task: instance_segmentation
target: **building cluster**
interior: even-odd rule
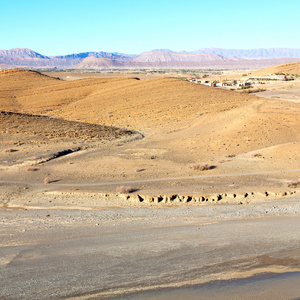
[[[218,80],[208,80],[204,79],[202,80],[193,78],[189,79],[189,81],[194,83],[201,84],[214,87],[233,87],[237,88],[242,87],[249,87],[253,85],[254,84],[264,84],[269,83],[272,81],[285,81],[290,80],[292,79],[284,75],[272,75],[272,74],[268,76],[258,76],[246,77],[245,80],[222,80],[222,79],[221,75]]]
[[[235,87],[246,86],[251,85],[252,82],[247,81],[233,80],[228,80],[224,81],[216,80],[204,80],[190,79],[189,81],[194,83],[201,84],[213,87],[222,87],[237,86]]]

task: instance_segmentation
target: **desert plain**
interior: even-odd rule
[[[205,86],[171,75],[139,76],[135,74],[101,76],[91,73],[83,76],[80,72],[69,74],[41,73],[28,70],[15,69],[0,71],[0,153],[1,223],[0,298],[9,299],[91,298],[124,297],[147,290],[164,289],[246,277],[259,274],[300,272],[299,226],[300,136],[300,80],[273,82],[264,86],[264,91],[255,93]],[[256,74],[282,73],[299,74],[299,63],[260,71]],[[283,300],[300,297],[295,283],[292,288],[273,289]],[[260,296],[263,300],[273,296],[267,290],[258,295],[254,292],[244,299]],[[242,299],[237,295],[222,295],[222,299]]]

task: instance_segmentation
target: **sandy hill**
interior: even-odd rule
[[[127,126],[141,130],[148,128],[160,130],[160,128],[172,128],[174,123],[179,123],[183,126],[191,126],[190,122],[200,115],[221,112],[245,105],[249,102],[253,101],[253,97],[243,94],[193,84],[189,82],[171,78],[142,81],[135,78],[117,78],[106,79],[92,78],[74,81],[63,81],[41,75],[37,72],[21,70],[3,71],[0,75],[1,80],[0,85],[0,108],[4,110],[16,110],[22,112],[46,113],[68,119],[78,119],[94,123],[111,124],[122,126]]]
[[[252,72],[252,75],[266,75],[279,73],[287,75],[296,74],[300,75],[300,63],[298,62],[294,63],[287,63],[278,65],[268,68]]]
[[[123,66],[123,63],[122,62],[107,58],[101,58],[91,57],[87,57],[81,62],[77,65],[73,67],[75,68],[82,69],[91,69],[106,68],[119,67]]]
[[[71,180],[84,176],[90,179],[106,178],[122,180],[126,178],[151,178],[175,176],[190,176],[200,174],[186,166],[195,163],[207,163],[217,166],[210,174],[241,173],[274,170],[299,169],[300,121],[300,106],[295,102],[264,99],[251,95],[200,85],[177,79],[166,78],[142,81],[135,78],[90,78],[72,81],[64,81],[42,75],[36,72],[15,70],[17,71],[0,72],[0,110],[12,110],[24,113],[46,114],[66,120],[124,127],[141,132],[146,138],[118,147],[109,144],[106,151],[92,157],[80,156],[81,160],[71,168],[66,161],[62,160],[63,165],[55,164],[46,171]],[[140,172],[134,171],[138,168],[146,171]]]
[[[39,88],[43,86],[47,86],[59,81],[58,79],[44,75],[38,72],[24,69],[11,69],[5,70],[0,71],[0,98],[1,104],[9,108],[11,105],[10,103],[15,101],[14,98],[18,95],[23,93],[28,88],[32,89]],[[12,109],[17,109],[17,107],[13,107]],[[13,87],[13,90],[10,88]]]

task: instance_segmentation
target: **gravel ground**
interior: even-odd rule
[[[98,207],[86,206],[80,210],[75,206],[42,206],[12,208],[2,207],[0,211],[0,234],[1,238],[0,255],[0,277],[1,283],[0,298],[9,299],[31,299],[107,297],[164,287],[177,287],[220,279],[240,278],[263,272],[287,272],[300,270],[300,242],[298,233],[300,208],[299,196],[289,196],[280,200],[239,205],[216,204],[195,206],[161,207],[132,207],[103,205]],[[84,201],[84,195],[73,195],[73,201],[78,203],[80,196]],[[52,195],[44,195],[43,202],[54,200]],[[28,198],[20,197],[19,202],[27,202]]]

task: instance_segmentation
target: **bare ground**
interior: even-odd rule
[[[1,109],[14,110],[20,113],[51,113],[52,119],[9,113],[10,118],[3,119],[0,148],[1,256],[1,297],[12,298],[103,297],[161,287],[181,286],[219,279],[243,277],[262,272],[282,272],[299,271],[299,236],[295,228],[299,227],[299,186],[290,187],[289,183],[300,179],[299,150],[299,103],[277,99],[270,100],[231,92],[199,87],[183,81],[164,79],[142,83],[135,79],[87,79],[67,83],[36,74],[22,72],[16,83],[14,73],[9,74],[5,85],[3,79],[0,94]],[[85,122],[131,128],[106,130],[98,125],[89,125]],[[122,185],[129,186],[133,191],[129,194],[120,194],[115,189]],[[191,166],[209,165],[204,171]],[[77,134],[71,135],[76,126]],[[76,123],[66,122],[75,119]]]

